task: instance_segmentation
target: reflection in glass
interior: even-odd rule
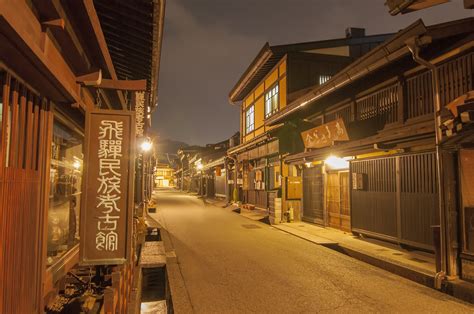
[[[52,263],[76,244],[79,238],[79,218],[81,186],[83,166],[83,137],[55,119],[54,123],[51,156],[50,183],[48,221],[48,266]]]

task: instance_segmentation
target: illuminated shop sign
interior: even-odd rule
[[[99,265],[124,263],[130,257],[133,207],[133,198],[134,140],[135,136],[134,121],[134,114],[127,111],[109,111],[102,110],[89,113],[86,122],[86,148],[85,181],[81,214],[80,259],[81,263]]]
[[[339,141],[348,141],[349,139],[343,119],[338,119],[322,125],[306,131],[301,133],[305,148],[320,148],[325,147],[332,146],[334,142]]]

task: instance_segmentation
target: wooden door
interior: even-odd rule
[[[340,188],[339,175],[336,171],[335,173],[329,173],[327,177],[327,209],[328,225],[331,227],[338,228],[339,230],[341,224],[340,211],[340,204],[341,206],[340,197]]]
[[[340,224],[340,229],[346,231],[351,231],[350,214],[350,203],[349,198],[350,200],[349,191],[349,172],[339,172],[340,186],[340,215],[341,221],[340,219],[341,226]]]
[[[324,199],[323,194],[324,188],[322,168],[320,164],[316,166],[311,168],[305,168],[303,171],[303,220],[304,220],[320,224],[324,224]]]
[[[328,225],[331,227],[346,231],[350,231],[350,214],[349,191],[349,174],[346,170],[342,172],[337,172],[329,173],[327,179],[327,207]]]

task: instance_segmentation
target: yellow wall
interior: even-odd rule
[[[286,57],[280,61],[264,79],[258,84],[256,88],[245,97],[242,103],[242,118],[243,120],[241,134],[244,134],[243,138],[243,142],[251,141],[255,136],[265,133],[269,128],[264,128],[264,93],[278,81],[279,87],[279,100],[280,110],[286,106],[287,98],[286,59]],[[255,121],[254,131],[248,134],[245,133],[246,129],[245,120],[246,122],[246,117],[245,112],[250,105],[254,105]]]
[[[264,125],[264,98],[262,95],[255,103],[255,129],[257,129]]]
[[[282,110],[285,106],[286,108],[287,100],[287,80],[286,76],[284,76],[280,79],[279,86],[280,94],[279,92],[280,97],[279,102],[280,100],[280,107]]]
[[[267,89],[271,87],[277,81],[279,76],[278,73],[278,69],[275,69],[274,71],[270,73],[270,74],[265,81],[265,89]]]
[[[286,60],[284,60],[279,66],[279,75],[281,76],[286,73]]]
[[[246,107],[250,105],[250,103],[251,105],[254,99],[254,95],[252,92],[245,100],[245,102],[246,106],[244,107]]]
[[[249,134],[244,137],[244,141],[246,142],[249,141],[254,138],[254,134],[253,132]]]
[[[264,85],[263,83],[259,85],[256,89],[254,93],[254,95],[256,99],[261,95],[263,94],[265,87],[264,89]]]

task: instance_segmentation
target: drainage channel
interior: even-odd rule
[[[170,292],[166,268],[166,255],[164,245],[160,233],[160,228],[152,228],[148,228],[144,243],[141,250],[139,263],[142,277],[141,284],[141,302],[140,313],[144,314],[167,313],[173,313]]]

